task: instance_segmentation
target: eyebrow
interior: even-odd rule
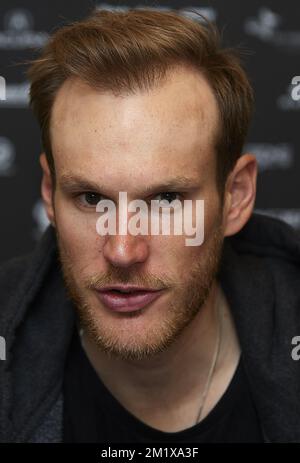
[[[82,177],[77,175],[63,174],[59,180],[58,178],[58,182],[63,191],[70,192],[74,192],[78,190],[93,191],[97,191],[99,190],[99,186],[96,182],[90,181],[87,180]]]
[[[151,186],[147,185],[144,189],[144,193],[150,193],[160,191],[166,191],[187,190],[191,190],[199,187],[200,178],[191,178],[181,175],[165,181],[163,183],[151,185]]]
[[[155,193],[159,192],[172,191],[183,190],[188,191],[194,190],[199,187],[200,179],[195,177],[191,178],[184,176],[180,175],[169,179],[161,183],[157,183],[152,185],[146,185],[140,193],[145,194]],[[87,180],[79,175],[63,174],[59,180],[58,178],[58,183],[64,192],[69,193],[80,191],[89,191],[98,192],[102,194],[109,193],[102,185],[97,183],[93,181]],[[105,195],[109,197],[109,194]]]

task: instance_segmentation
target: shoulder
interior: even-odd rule
[[[32,252],[25,255],[8,260],[0,265],[0,325],[2,329],[18,310],[22,304],[26,301],[30,293],[37,291],[41,281],[44,277],[53,259],[56,244],[53,231],[49,226],[35,247]]]
[[[0,265],[0,320],[5,314],[6,308],[9,302],[18,290],[20,284],[23,280],[31,258],[31,254],[27,254],[22,256],[11,259],[5,262]]]

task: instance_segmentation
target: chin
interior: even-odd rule
[[[86,304],[79,309],[80,320],[90,339],[101,350],[115,357],[125,360],[141,360],[152,357],[166,350],[179,336],[190,320],[183,316],[177,313],[173,306],[164,304],[157,304],[156,311],[151,305],[137,311],[122,313],[109,311],[95,300],[90,304]]]

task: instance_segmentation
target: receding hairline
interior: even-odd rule
[[[52,118],[59,101],[59,93],[63,91],[69,85],[72,93],[72,87],[78,92],[85,92],[89,93],[91,90],[96,92],[100,95],[111,95],[123,98],[147,93],[151,95],[152,92],[159,91],[172,82],[172,79],[176,79],[176,75],[183,76],[186,74],[195,77],[202,86],[203,82],[206,87],[205,91],[206,95],[208,89],[209,99],[212,103],[213,109],[213,114],[207,116],[206,107],[200,103],[201,98],[200,93],[195,95],[194,100],[195,104],[193,109],[199,113],[199,123],[209,121],[211,131],[210,136],[210,141],[212,144],[212,150],[216,149],[215,145],[218,139],[221,128],[221,115],[217,100],[211,85],[205,74],[194,66],[183,63],[176,63],[166,70],[166,74],[161,79],[156,79],[150,87],[146,89],[137,88],[126,91],[113,91],[110,89],[98,87],[87,82],[76,76],[72,76],[66,79],[57,91],[53,103],[50,114],[49,127],[49,134],[51,140],[52,122]],[[214,120],[210,123],[211,119],[213,115]]]

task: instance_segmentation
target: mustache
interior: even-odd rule
[[[158,276],[150,272],[145,272],[140,270],[117,267],[110,267],[107,271],[100,274],[93,274],[82,278],[81,283],[85,288],[95,290],[100,290],[106,286],[124,284],[140,286],[146,287],[150,287],[155,290],[158,290],[181,286],[179,282],[168,275],[163,273]],[[69,280],[73,280],[75,277],[72,266],[62,251],[59,254],[59,259],[64,278],[68,286],[71,284]],[[84,275],[84,269],[82,269],[82,275]]]
[[[101,275],[95,275],[91,276],[84,281],[85,286],[89,289],[100,290],[106,286],[110,285],[127,284],[139,286],[144,287],[148,287],[157,290],[165,289],[175,285],[174,281],[165,275],[159,276],[147,273],[148,274],[134,273],[118,268],[113,269]]]

